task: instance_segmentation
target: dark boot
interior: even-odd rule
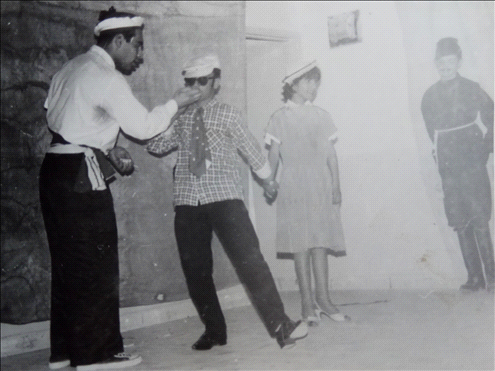
[[[493,245],[490,234],[489,227],[481,229],[474,228],[478,247],[482,260],[484,266],[486,281],[486,287],[488,291],[493,292],[495,283],[494,262],[494,254]]]
[[[474,277],[468,277],[468,278],[467,282],[461,285],[460,288],[462,290],[467,290],[476,291],[480,289],[484,289],[486,284],[484,279],[485,278],[476,276]]]
[[[476,291],[481,288],[485,288],[485,283],[480,255],[478,249],[472,224],[468,224],[464,229],[457,231],[460,246],[462,254],[468,274],[468,281],[459,288],[462,290],[469,290]]]

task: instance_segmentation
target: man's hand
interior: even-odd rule
[[[130,155],[127,150],[121,147],[116,146],[108,152],[108,158],[109,160],[117,171],[122,175],[127,175],[132,172],[134,168],[133,161]]]
[[[170,123],[172,123],[176,120],[186,111],[187,107],[188,106],[183,106],[178,109],[175,115],[171,118]]]
[[[192,103],[196,102],[200,97],[200,91],[197,89],[189,87],[185,87],[178,90],[174,93],[173,99],[176,101],[179,108],[180,109],[189,105]]]

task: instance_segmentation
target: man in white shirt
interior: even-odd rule
[[[121,173],[130,172],[133,167],[131,158],[123,148],[115,147],[119,131],[141,140],[150,138],[167,129],[176,113],[199,98],[198,90],[187,88],[179,89],[170,101],[149,111],[136,99],[123,75],[130,75],[143,61],[143,19],[132,14],[116,12],[113,7],[102,12],[94,32],[97,42],[88,52],[71,60],[53,77],[45,104],[48,126],[54,137],[40,170],[40,200],[51,257],[52,273],[51,324],[50,333],[51,347],[50,368],[77,367],[77,371],[121,368],[135,365],[141,362],[141,356],[124,353],[119,321],[119,276],[116,220],[112,196],[108,187],[108,180],[113,171],[111,164]]]

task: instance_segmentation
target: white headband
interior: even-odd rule
[[[94,35],[99,36],[102,31],[114,29],[125,28],[140,27],[144,24],[144,19],[138,15],[133,17],[116,17],[108,18],[102,21],[97,24],[94,30]]]
[[[299,64],[295,66],[297,67],[292,66],[288,71],[290,71],[286,77],[282,80],[282,83],[292,84],[293,81],[297,78],[301,76],[312,69],[313,68],[317,66],[317,62],[318,61],[314,60],[313,61],[307,64],[303,65]]]

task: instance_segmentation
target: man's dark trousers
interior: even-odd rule
[[[75,192],[74,187],[84,154],[54,154],[48,153],[43,162],[40,173],[40,200],[51,257],[51,271],[52,275],[50,332],[51,354],[55,359],[70,359],[72,366],[91,364],[103,361],[124,350],[120,332],[119,311],[119,271],[117,227],[112,196],[109,189],[101,191]]]
[[[240,280],[248,290],[253,304],[263,321],[269,333],[273,337],[278,326],[282,323],[290,320],[285,313],[283,304],[268,266],[261,253],[257,236],[249,217],[248,212],[242,200],[226,200],[197,206],[190,206],[186,205],[176,206],[175,231],[182,266],[186,279],[190,296],[208,333],[221,336],[226,335],[226,323],[218,299],[212,275],[213,271],[213,263],[211,245],[212,231],[215,232],[234,267]]]

